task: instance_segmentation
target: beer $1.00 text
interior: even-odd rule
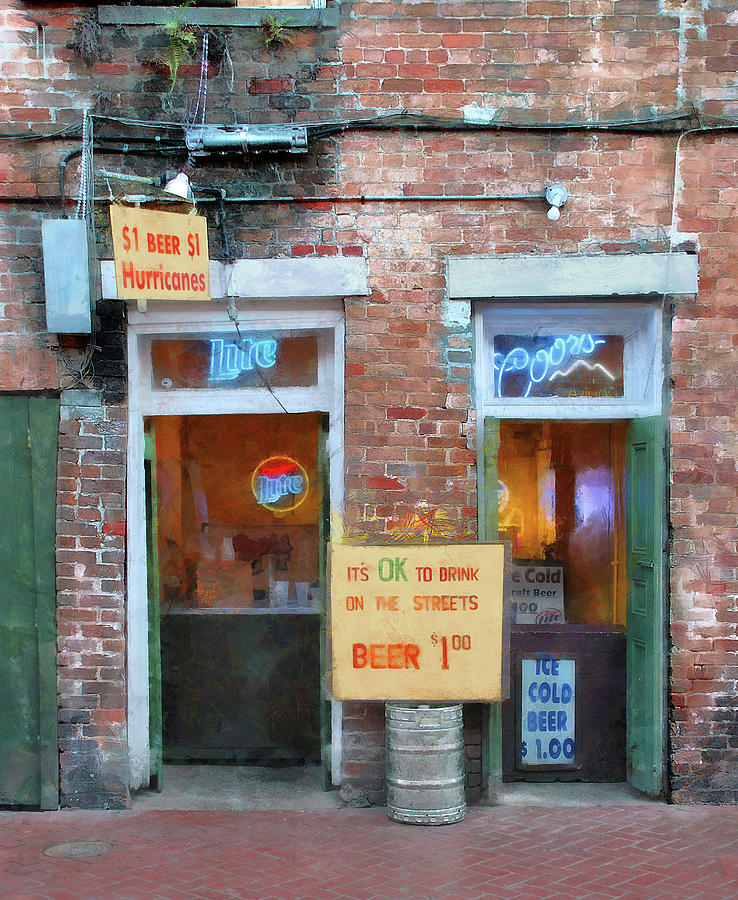
[[[408,557],[386,556],[378,560],[375,568],[363,564],[348,566],[346,572],[348,582],[368,587],[370,582],[376,579],[385,584],[392,583],[400,585],[416,583],[440,582],[446,584],[479,583],[479,567],[446,565],[432,566],[408,566]],[[383,612],[400,612],[402,608],[417,612],[459,612],[474,611],[479,608],[478,594],[459,593],[415,593],[410,597],[403,598],[398,594],[367,595],[357,593],[345,596],[345,608],[351,612],[360,612],[367,608]],[[416,643],[357,643],[352,644],[352,665],[354,669],[421,669],[422,648]],[[439,650],[438,659],[441,669],[448,670],[455,651],[469,651],[472,647],[472,637],[468,634],[440,634],[434,631],[430,636],[430,643]]]

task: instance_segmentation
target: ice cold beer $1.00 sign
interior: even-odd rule
[[[495,701],[503,699],[503,630],[504,544],[385,545],[331,544],[331,602],[332,688],[335,699],[376,700],[466,700]]]

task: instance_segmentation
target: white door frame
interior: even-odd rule
[[[280,403],[290,412],[324,411],[329,417],[328,443],[331,513],[341,515],[343,504],[344,318],[342,300],[300,298],[291,300],[261,302],[237,300],[239,327],[244,331],[319,329],[326,337],[320,341],[319,376],[316,388],[267,388],[152,391],[149,342],[152,335],[176,335],[220,331],[236,334],[223,303],[150,303],[148,312],[139,312],[132,303],[129,308],[128,347],[129,404],[128,419],[127,472],[127,609],[128,741],[131,790],[149,784],[149,692],[145,485],[144,480],[144,417],[162,415],[283,413]],[[332,715],[332,770],[334,783],[340,783],[341,749],[341,706],[334,701]]]

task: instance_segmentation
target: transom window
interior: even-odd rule
[[[557,417],[580,418],[640,417],[655,414],[660,407],[662,376],[660,316],[658,306],[642,303],[594,303],[488,305],[482,310],[477,359],[480,378],[480,398],[486,415],[526,417],[551,417],[555,408]]]

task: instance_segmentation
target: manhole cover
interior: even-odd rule
[[[51,845],[43,850],[44,855],[57,858],[76,859],[95,857],[103,855],[113,849],[113,845],[107,842],[91,840],[84,840],[80,841],[74,841],[62,842]]]

